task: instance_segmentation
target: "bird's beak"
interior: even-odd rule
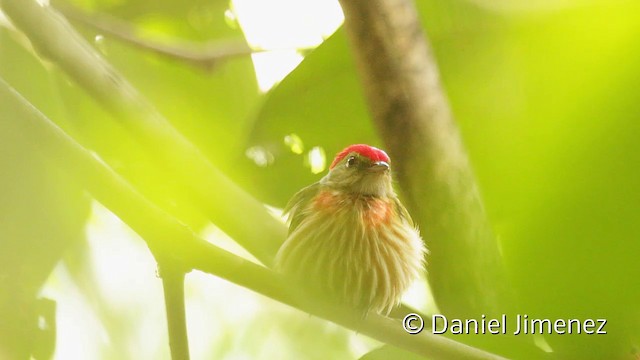
[[[372,171],[377,172],[381,172],[389,169],[389,165],[387,162],[381,161],[376,161],[378,162],[374,162],[369,169]]]

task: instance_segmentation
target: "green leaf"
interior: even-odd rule
[[[259,147],[273,155],[273,162],[269,166],[259,167],[254,164],[244,165],[254,185],[252,190],[267,202],[283,206],[295,191],[319,179],[323,173],[313,174],[308,163],[308,153],[314,147],[321,147],[326,155],[325,170],[337,152],[350,144],[357,143],[365,143],[380,145],[369,120],[362,93],[352,62],[344,33],[340,30],[333,35],[318,48],[308,55],[298,67],[267,95],[263,106],[259,109],[247,147]],[[285,142],[285,137],[293,135],[299,137],[305,150],[300,154],[295,153]]]

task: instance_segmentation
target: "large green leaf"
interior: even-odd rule
[[[283,206],[291,195],[298,189],[319,179],[321,173],[314,174],[308,164],[309,151],[314,147],[321,147],[326,157],[325,169],[331,161],[334,154],[350,143],[357,143],[361,142],[377,144],[378,140],[367,118],[363,97],[348,54],[348,48],[344,34],[340,31],[328,39],[324,44],[307,56],[297,69],[282,81],[282,83],[267,94],[264,105],[260,108],[248,147],[256,147],[269,153],[273,161],[267,166],[261,167],[250,163],[245,170],[250,173],[252,183],[246,185],[267,202]],[[284,141],[287,136],[300,139],[302,147],[296,149]]]

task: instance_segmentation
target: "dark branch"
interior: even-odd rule
[[[408,207],[420,225],[426,242],[430,249],[428,277],[440,310],[452,316],[475,316],[479,314],[504,312],[506,290],[504,271],[496,240],[489,226],[471,167],[440,83],[438,69],[430,47],[419,22],[417,13],[412,0],[340,0],[345,16],[345,24],[374,122],[394,161],[394,167]]]

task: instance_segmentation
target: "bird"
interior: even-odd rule
[[[390,158],[383,150],[364,144],[353,144],[338,152],[329,168],[328,173],[318,181],[298,191],[287,204],[283,211],[288,217],[289,228],[287,237],[276,254],[275,269],[313,295],[319,294],[339,304],[361,311],[365,316],[370,312],[386,315],[400,303],[402,295],[417,277],[425,271],[427,249],[409,213],[400,201],[393,187]]]

